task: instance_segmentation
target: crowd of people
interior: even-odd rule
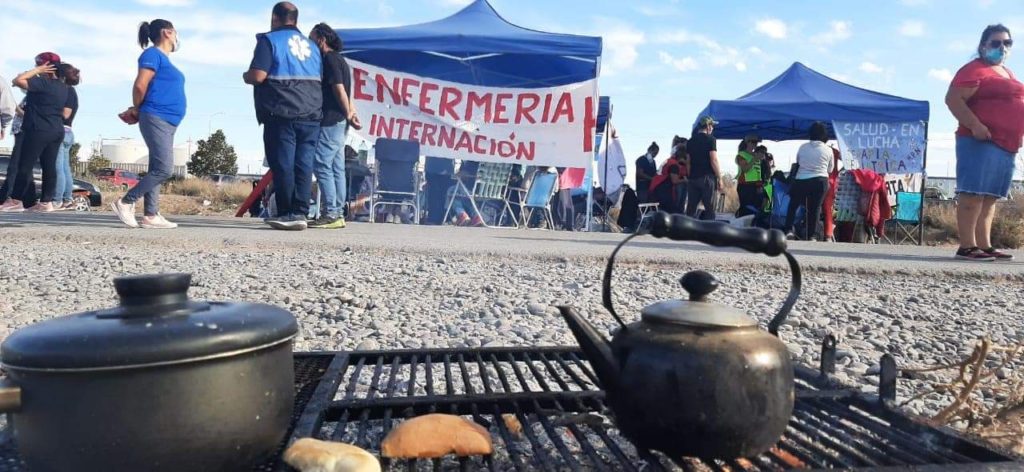
[[[350,193],[346,177],[345,144],[349,128],[362,128],[350,91],[351,71],[342,54],[343,43],[333,28],[321,22],[306,36],[298,28],[298,9],[287,1],[273,6],[269,32],[259,34],[250,67],[241,78],[253,87],[256,118],[263,127],[264,152],[273,176],[275,214],[264,221],[274,229],[344,228]],[[981,261],[1004,260],[1012,257],[994,248],[990,237],[998,199],[1007,198],[1015,169],[1015,156],[1024,141],[1024,86],[1005,65],[1013,44],[1011,32],[1004,25],[992,25],[983,30],[975,58],[960,69],[952,80],[945,101],[960,125],[956,139],[959,247],[956,258]],[[73,125],[77,112],[81,71],[51,51],[37,54],[34,67],[14,77],[12,84],[26,93],[19,103],[0,78],[0,139],[10,126],[16,140],[4,183],[0,190],[0,212],[53,212],[72,208],[72,177],[68,153],[74,141]],[[172,175],[174,134],[186,114],[185,77],[170,59],[180,48],[177,31],[170,21],[158,19],[140,24],[137,41],[142,50],[132,91],[133,105],[118,116],[127,124],[137,124],[149,151],[149,173],[111,205],[118,218],[129,227],[168,229],[178,226],[159,214],[160,185]],[[790,198],[783,227],[789,237],[799,239],[832,238],[831,201],[836,197],[839,151],[828,145],[829,128],[821,122],[812,124],[787,176],[775,169],[774,157],[756,134],[741,140],[735,157],[738,218],[760,215],[772,207],[774,183],[785,181]],[[660,146],[655,142],[635,161],[636,177],[635,195],[622,201],[659,204],[660,209],[706,220],[716,220],[716,202],[725,191],[724,171],[719,159],[714,117],[703,116],[689,137],[674,136],[666,159],[658,163]],[[444,214],[456,225],[480,226],[485,223],[455,182],[472,187],[477,162],[465,162],[456,172],[453,160],[428,157],[425,164],[426,223],[443,225]],[[561,227],[573,230],[577,206],[572,189],[579,187],[583,176],[574,169],[549,169],[560,174],[555,201]],[[308,221],[314,174],[322,203],[314,221]],[[628,228],[640,223],[636,211],[621,210],[619,224]],[[509,187],[520,186],[534,170],[517,166]],[[38,193],[32,170],[37,164],[42,170],[42,187]],[[137,220],[135,205],[143,199],[143,219]],[[799,226],[798,209],[806,210]],[[824,221],[824,231],[819,234],[818,223]]]
[[[4,86],[0,88],[0,136],[4,136],[10,123],[15,140],[4,183],[0,190],[0,212],[50,212],[73,209],[72,182],[68,153],[75,139],[71,128],[78,110],[78,96],[75,88],[81,81],[81,71],[71,64],[62,62],[60,56],[50,51],[35,56],[35,67],[16,76],[11,84],[25,92],[25,98],[18,104],[3,79]],[[38,193],[32,170],[38,164],[42,171],[42,187]]]

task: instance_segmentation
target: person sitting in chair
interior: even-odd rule
[[[450,214],[455,216],[455,225],[460,226],[484,226],[484,222],[481,216],[477,212],[470,200],[470,197],[465,192],[472,192],[476,179],[477,170],[479,166],[479,162],[473,161],[462,161],[461,165],[457,174],[458,178],[466,188],[464,192],[457,184],[448,189],[447,198],[450,202],[451,208]]]

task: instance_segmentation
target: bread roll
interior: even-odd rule
[[[429,414],[405,421],[392,430],[383,441],[381,448],[382,456],[390,458],[438,458],[453,453],[458,456],[487,455],[493,452],[492,440],[487,430],[478,424],[458,416],[442,414]]]
[[[302,472],[381,472],[381,467],[376,457],[361,448],[347,444],[335,442],[322,441],[311,438],[302,438],[297,441],[286,450],[284,457],[286,463]]]

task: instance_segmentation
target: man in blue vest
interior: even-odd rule
[[[266,157],[273,176],[277,216],[266,220],[271,227],[282,230],[303,230],[307,228],[306,220],[310,205],[312,170],[322,115],[322,94],[321,85],[322,59],[319,49],[297,29],[298,9],[290,2],[279,2],[273,7],[270,32],[257,35],[257,43],[249,70],[243,74],[243,80],[254,87],[255,104],[257,119],[264,127],[263,137]]]

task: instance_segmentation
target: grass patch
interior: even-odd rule
[[[205,179],[191,178],[175,182],[171,182],[164,185],[163,192],[170,195],[177,195],[195,198],[210,202],[210,205],[220,207],[241,205],[252,191],[252,185],[247,182],[224,183],[220,185]]]
[[[992,243],[995,247],[1014,249],[1024,247],[1024,197],[1019,196],[1015,199],[997,203],[995,217],[992,229]],[[958,232],[956,206],[951,203],[945,204],[926,203],[925,212],[923,220],[927,228],[934,230],[935,237],[929,239],[946,239],[957,240],[959,236]]]

